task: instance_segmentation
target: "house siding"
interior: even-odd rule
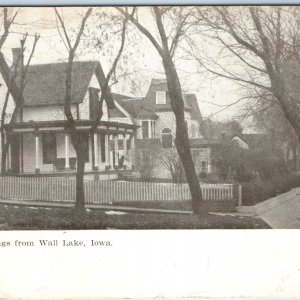
[[[171,129],[173,135],[175,138],[176,130],[176,121],[175,116],[173,112],[156,112],[157,117],[159,118],[155,121],[156,135],[157,137],[161,137],[162,131],[165,127]],[[195,126],[196,124],[191,119],[191,115],[189,112],[185,112],[185,119],[187,122],[188,130],[188,134],[190,138],[192,135],[192,124],[197,128],[193,128],[193,130],[197,132],[197,136],[199,136],[199,126]]]
[[[42,106],[40,107],[25,107],[23,110],[23,122],[38,121],[46,121],[65,120],[66,118],[64,112],[64,107],[62,106]],[[76,117],[77,119],[77,110],[76,105],[72,105],[71,108],[72,113],[75,119]]]
[[[87,93],[84,98],[83,102],[79,104],[79,119],[84,120],[89,120],[90,118],[90,109],[89,98],[89,94]]]

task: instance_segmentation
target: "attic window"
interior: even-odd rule
[[[157,91],[156,94],[156,104],[166,104],[166,92],[164,91]]]

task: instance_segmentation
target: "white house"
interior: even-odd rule
[[[51,64],[33,65],[29,66],[24,93],[24,104],[18,113],[16,121],[10,124],[10,117],[14,109],[14,101],[10,96],[7,112],[7,117],[5,121],[5,130],[11,141],[7,157],[7,171],[15,174],[48,173],[62,173],[76,171],[76,154],[70,139],[70,133],[64,113],[65,77],[66,63],[53,63]],[[135,133],[138,126],[134,122],[118,103],[114,103],[113,99],[107,99],[103,104],[103,116],[94,133],[90,132],[99,104],[99,99],[101,91],[101,81],[105,77],[99,63],[94,61],[79,61],[73,63],[72,84],[73,91],[71,109],[75,120],[76,128],[86,135],[86,141],[89,150],[86,156],[86,163],[85,168],[86,172],[98,172],[103,173],[121,169],[131,169],[133,163],[130,159],[133,155]],[[4,99],[7,87],[0,87],[0,98]],[[119,113],[122,113],[122,119],[120,123]],[[123,155],[125,157],[120,164],[120,159]]]

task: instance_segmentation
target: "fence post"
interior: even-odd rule
[[[238,206],[241,206],[242,204],[242,186],[240,183],[238,186]]]

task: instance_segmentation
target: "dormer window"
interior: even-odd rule
[[[166,92],[164,91],[157,91],[156,94],[156,104],[166,104]]]

